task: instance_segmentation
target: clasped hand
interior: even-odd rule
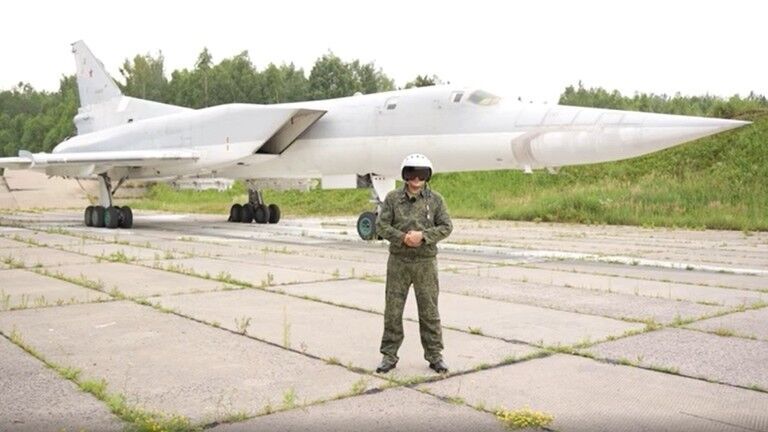
[[[422,231],[408,231],[403,239],[403,243],[407,246],[412,247],[419,247],[422,243],[423,239],[424,239]]]

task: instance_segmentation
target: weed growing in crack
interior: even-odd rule
[[[295,390],[293,387],[291,387],[283,393],[283,407],[286,409],[290,409],[295,407],[297,403],[297,398]]]
[[[113,262],[124,263],[129,263],[136,260],[136,258],[127,256],[123,250],[121,249],[103,258]]]
[[[251,317],[243,317],[239,318],[235,318],[235,322],[237,331],[243,335],[247,334],[247,329],[249,326],[251,321]]]
[[[24,262],[9,255],[10,256],[3,257],[2,262],[12,268],[16,269],[20,268],[24,268],[25,266]]]
[[[469,326],[471,327],[468,327],[469,332],[474,335],[483,335],[483,332],[481,328],[479,327],[475,327]]]
[[[353,395],[359,395],[363,393],[367,390],[368,385],[368,381],[365,377],[361,377],[361,378],[353,383],[350,390],[350,394]]]
[[[719,327],[713,331],[713,333],[719,336],[726,337],[731,337],[736,335],[736,333],[732,330],[728,328],[723,327]]]
[[[288,306],[284,306],[283,311],[283,345],[286,349],[291,347],[290,338],[290,328],[291,326],[288,320],[287,307]]]
[[[524,408],[516,410],[508,410],[503,407],[496,412],[496,417],[506,426],[511,429],[542,428],[551,424],[554,420],[554,416],[545,412],[535,411],[526,406]]]

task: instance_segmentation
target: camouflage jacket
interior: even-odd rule
[[[409,197],[405,187],[392,191],[386,196],[376,223],[376,233],[390,242],[389,250],[391,254],[409,258],[426,258],[435,257],[437,253],[436,243],[448,237],[452,230],[452,223],[441,195],[425,187],[414,197]],[[403,238],[408,231],[422,231],[424,239],[421,245],[417,247],[410,247],[405,245]]]

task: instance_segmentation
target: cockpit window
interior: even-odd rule
[[[394,110],[397,106],[398,102],[398,98],[396,97],[392,97],[386,100],[385,106],[387,110]]]
[[[454,103],[460,103],[464,93],[463,91],[456,91],[451,94],[451,101]]]
[[[497,96],[485,91],[481,90],[476,90],[471,93],[468,97],[468,101],[478,105],[483,105],[485,106],[497,104],[500,100],[500,97]]]

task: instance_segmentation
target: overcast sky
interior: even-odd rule
[[[217,62],[247,49],[254,64],[260,70],[270,63],[293,62],[308,74],[317,57],[331,50],[343,59],[373,62],[401,86],[419,74],[435,74],[456,85],[484,88],[496,93],[540,101],[556,101],[565,86],[582,80],[586,85],[615,89],[630,95],[636,92],[731,95],[755,92],[768,96],[768,3],[757,0],[678,2],[673,0],[613,1],[574,0],[554,1],[377,1],[244,1],[166,2],[157,0],[44,2],[36,0],[13,0],[0,6],[0,37],[3,59],[0,65],[0,89],[9,89],[22,80],[39,89],[56,90],[61,75],[75,73],[69,44],[82,38],[115,78],[120,79],[119,68],[125,59],[140,54],[163,52],[167,75],[174,69],[192,68],[202,47],[208,47]]]

